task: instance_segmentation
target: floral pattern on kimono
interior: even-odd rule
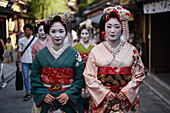
[[[123,67],[131,67],[131,79],[126,86],[123,87],[120,91],[128,98],[123,102],[125,106],[123,111],[130,112],[134,111],[133,112],[137,111],[138,105],[137,106],[133,106],[136,105],[133,103],[139,103],[138,98],[137,100],[138,96],[139,85],[141,84],[145,77],[144,71],[144,67],[140,57],[136,48],[130,44],[126,42],[121,41],[119,45],[113,50],[113,48],[106,42],[104,42],[100,44],[93,48],[89,56],[84,73],[83,72],[84,76],[86,85],[91,95],[92,99],[93,102],[96,107],[100,108],[101,105],[104,101],[106,96],[111,90],[106,88],[98,78],[97,76],[99,67],[110,67],[115,68],[113,67],[118,67],[118,70]]]

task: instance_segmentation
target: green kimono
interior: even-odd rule
[[[55,57],[56,52],[51,52],[53,51],[49,48],[52,46],[47,46],[41,50],[36,54],[33,62],[32,67],[31,75],[30,75],[32,91],[34,100],[37,107],[41,106],[42,108],[41,113],[47,113],[50,108],[50,105],[44,102],[43,100],[47,94],[50,94],[54,96],[54,97],[58,97],[61,93],[65,92],[69,97],[70,98],[64,106],[62,106],[62,110],[67,113],[74,113],[77,111],[80,113],[84,113],[83,105],[82,100],[81,94],[81,90],[84,86],[84,81],[83,74],[84,66],[81,58],[78,52],[74,50],[71,46],[65,47],[61,49],[60,48],[60,53]],[[41,68],[44,68],[42,67],[50,68],[48,67],[55,68],[73,68],[74,70],[74,81],[69,88],[65,91],[61,91],[51,92],[46,88],[42,82],[41,77]],[[55,100],[51,103],[53,103],[55,110],[61,108],[61,104],[56,100]]]
[[[92,44],[91,43],[87,49],[79,42],[72,47],[76,50],[81,54],[86,53],[90,53],[91,49],[95,46]]]
[[[91,43],[88,47],[87,50],[81,42],[79,42],[72,47],[79,52],[83,61],[85,67],[86,65],[86,64],[89,54],[90,53],[92,49],[95,45]],[[87,112],[89,109],[90,95],[86,87],[85,89],[83,88],[82,92],[83,102],[84,108]]]

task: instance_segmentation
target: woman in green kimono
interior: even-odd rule
[[[96,44],[91,43],[90,39],[92,35],[92,31],[93,27],[92,26],[89,22],[85,21],[81,23],[80,24],[78,35],[81,37],[80,42],[79,42],[72,47],[79,52],[84,63],[84,67],[85,66],[90,52],[91,50],[95,45]],[[85,88],[83,88],[82,93],[84,107],[85,109],[85,113],[88,113],[89,105],[90,95],[87,89]]]
[[[92,26],[89,22],[85,21],[81,23],[80,22],[78,34],[79,35],[81,39],[80,38],[80,42],[77,43],[72,47],[79,52],[81,56],[85,66],[85,63],[86,65],[87,59],[91,50],[95,45],[96,44],[91,43],[90,39],[92,35],[92,31],[93,27]]]
[[[82,99],[81,96],[81,90],[84,86],[84,81],[82,73],[83,73],[84,67],[80,54],[69,45],[64,45],[64,40],[66,36],[70,33],[71,29],[71,15],[67,14],[59,13],[55,13],[48,18],[49,23],[49,27],[47,30],[47,34],[48,32],[50,36],[53,43],[53,44],[47,46],[41,50],[35,55],[34,60],[32,65],[32,69],[31,76],[30,75],[33,96],[35,103],[37,107],[41,107],[41,113],[53,112],[55,111],[60,112],[71,113],[75,113],[77,112],[82,113],[84,112]],[[53,17],[54,15],[54,18],[50,18]]]

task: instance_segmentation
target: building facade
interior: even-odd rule
[[[5,43],[8,37],[10,37],[14,48],[18,47],[17,46],[17,41],[19,37],[19,33],[23,32],[23,28],[24,24],[31,23],[33,18],[28,15],[29,10],[31,9],[30,6],[30,2],[29,4],[28,0],[0,0],[0,35],[2,39],[3,39]]]

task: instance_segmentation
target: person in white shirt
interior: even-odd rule
[[[32,60],[32,46],[36,40],[38,38],[35,38],[29,46],[24,53],[22,53],[26,47],[29,43],[34,37],[31,35],[33,30],[33,26],[30,24],[25,24],[24,28],[25,36],[23,36],[23,37],[19,39],[18,44],[17,62],[18,64],[21,56],[22,68],[22,70],[23,74],[25,87],[27,94],[23,97],[26,102],[27,100],[31,99],[32,95],[31,96],[31,91],[29,79],[29,71],[31,70]],[[20,55],[23,54],[22,56]]]

